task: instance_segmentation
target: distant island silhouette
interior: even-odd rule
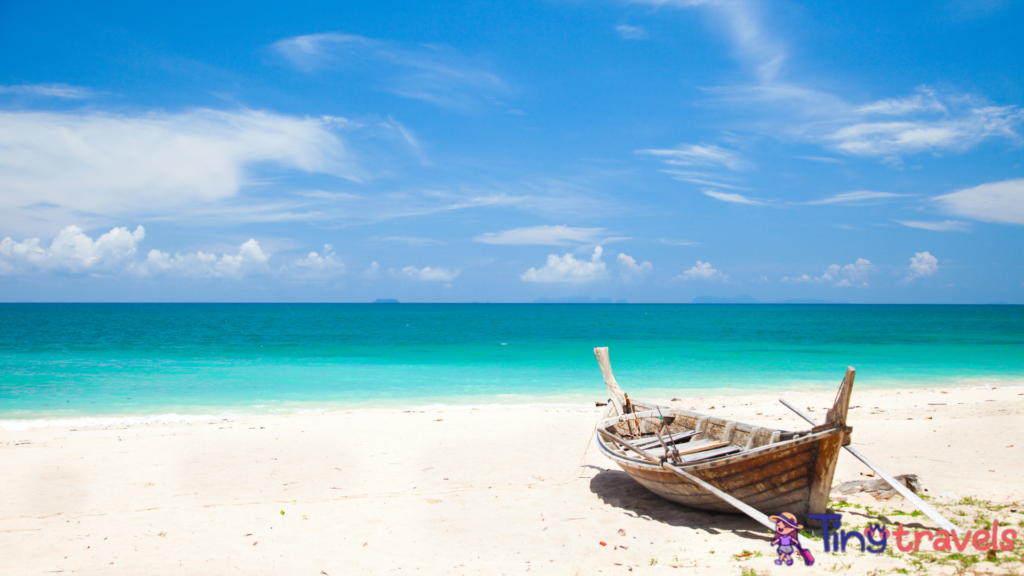
[[[826,300],[812,299],[792,299],[774,302],[762,302],[748,295],[742,295],[733,297],[699,296],[693,299],[691,303],[698,304],[758,304],[762,303],[789,304],[843,304],[846,302],[838,302]]]
[[[625,304],[628,302],[624,299],[614,301],[610,298],[605,297],[595,299],[590,297],[578,296],[573,297],[551,298],[542,297],[535,300],[534,303],[543,304],[614,304]]]

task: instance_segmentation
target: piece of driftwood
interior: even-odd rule
[[[866,493],[879,500],[887,500],[893,498],[898,492],[884,478],[874,480],[851,481],[832,487],[832,493],[842,495],[850,495],[858,493]],[[893,477],[915,494],[921,494],[922,488],[918,476],[910,473]]]
[[[945,518],[936,510],[920,498],[909,488],[880,468],[861,453],[849,445],[844,444],[845,449],[869,467],[894,489],[936,523],[946,531],[962,535],[962,531]],[[784,399],[779,401],[809,423],[817,427],[816,421],[808,415]]]
[[[764,514],[793,513],[806,525],[809,514],[825,514],[838,455],[851,430],[844,424],[854,371],[850,368],[826,426],[807,431],[794,432],[754,426],[728,419],[632,399],[633,413],[627,415],[611,404],[598,425],[597,443],[600,450],[639,483],[661,497],[694,508],[723,512],[735,512],[735,507],[704,487],[704,483],[727,493],[744,504]],[[694,483],[661,466],[640,458],[617,442],[607,440],[603,433],[637,445],[657,446],[656,433],[664,429],[668,434],[693,433],[704,442],[691,441],[674,446],[684,458],[676,468],[700,479],[702,483]],[[612,374],[607,348],[594,348],[611,399],[625,396]],[[693,458],[683,455],[691,446],[704,446],[705,452],[692,452]]]

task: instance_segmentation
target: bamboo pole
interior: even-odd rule
[[[850,446],[844,446],[845,449],[869,467],[896,490],[905,498],[945,530],[959,535],[963,534],[961,530],[945,518],[936,510],[916,495],[910,489],[873,463],[865,456]],[[819,425],[814,419],[792,404],[784,399],[779,401],[813,426]]]

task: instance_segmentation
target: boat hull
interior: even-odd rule
[[[806,523],[808,514],[825,513],[834,467],[844,436],[843,429],[833,429],[730,456],[679,467],[769,516],[789,511]],[[634,479],[652,492],[670,501],[694,508],[719,512],[736,513],[736,509],[708,491],[663,468],[624,458],[609,449],[599,435],[597,439],[601,450]]]

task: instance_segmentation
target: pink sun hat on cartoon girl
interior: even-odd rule
[[[803,528],[803,525],[799,524],[796,517],[792,514],[788,512],[785,512],[778,516],[770,516],[769,519],[774,522],[781,522],[785,524],[790,527],[798,530]]]

